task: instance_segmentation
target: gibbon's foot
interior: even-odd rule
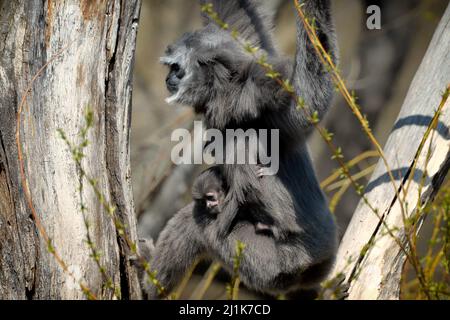
[[[129,261],[131,265],[136,269],[138,277],[143,282],[145,272],[145,268],[144,263],[149,263],[154,252],[154,243],[152,239],[143,238],[138,240],[137,244],[140,257],[135,254],[129,257]],[[143,296],[146,296],[145,292]]]
[[[151,258],[154,251],[154,243],[152,239],[142,238],[140,239],[139,239],[137,244],[139,249],[140,257],[144,259],[147,262],[149,262]],[[135,255],[131,255],[129,258],[130,263],[134,266],[138,268],[142,268],[142,261]]]
[[[349,288],[350,286],[348,282],[345,282],[346,279],[344,274],[339,274],[334,278],[326,282],[319,295],[318,299],[325,300],[345,300],[349,295]]]

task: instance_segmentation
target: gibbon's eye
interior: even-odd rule
[[[182,79],[184,77],[185,73],[183,69],[181,68],[179,64],[175,63],[170,66],[170,73],[176,74],[175,75],[178,79]]]
[[[208,201],[214,201],[218,200],[215,198],[217,198],[215,194],[216,193],[209,193],[205,195],[205,200]]]
[[[180,70],[180,66],[179,65],[175,63],[176,64],[172,64],[170,67],[172,72],[178,72]]]
[[[175,73],[178,79],[183,79],[183,78],[185,74],[184,69],[182,69],[178,63],[174,63],[174,64],[170,66],[170,68],[171,72]]]

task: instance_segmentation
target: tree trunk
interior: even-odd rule
[[[80,172],[64,142],[57,133],[57,129],[63,129],[69,140],[75,144],[80,143],[80,130],[84,125],[85,110],[89,107],[94,113],[94,124],[88,135],[90,143],[86,150],[83,166],[91,177],[95,178],[106,199],[117,208],[116,213],[126,227],[127,237],[136,242],[136,227],[130,177],[129,135],[131,107],[131,79],[140,6],[140,0],[78,0],[52,1],[30,0],[0,1],[0,299],[78,299],[86,297],[78,283],[79,279],[99,299],[108,299],[114,296],[113,290],[102,287],[104,279],[86,243],[87,234],[80,203],[86,205],[90,233],[96,249],[101,253],[100,263],[124,299],[140,297],[140,288],[136,273],[131,267],[127,258],[129,247],[119,236],[112,220],[87,184],[80,192],[79,185]],[[32,85],[20,116],[20,139],[24,165],[25,187],[20,173],[19,150],[16,143],[16,118],[23,98],[32,79],[46,62],[50,62]],[[27,198],[27,189],[38,219],[47,233],[56,252],[67,266],[67,273],[55,259],[37,228]]]
[[[402,214],[396,194],[387,174],[385,164],[380,161],[366,189],[366,196],[370,204],[377,209],[384,223],[361,201],[353,217],[340,246],[335,272],[344,272],[350,281],[350,299],[398,299],[401,274],[405,259],[405,255],[393,238],[387,234],[386,224],[405,246]],[[384,152],[392,170],[402,199],[419,145],[430,122],[442,100],[442,94],[450,82],[450,64],[448,60],[450,49],[450,7],[448,7],[436,31],[427,53],[414,79],[392,132],[385,147]],[[446,102],[436,130],[432,132],[419,157],[416,170],[404,201],[409,203],[405,211],[407,218],[417,211],[417,205],[425,204],[433,199],[450,167],[449,133],[450,119],[450,101]],[[423,175],[426,177],[422,192],[419,191]],[[431,157],[427,162],[426,155],[430,149]]]

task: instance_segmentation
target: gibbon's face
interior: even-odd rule
[[[218,90],[223,90],[229,84],[232,77],[236,76],[240,68],[240,63],[246,56],[229,34],[222,31],[216,28],[208,27],[201,30],[185,34],[178,40],[174,43],[168,46],[165,52],[165,56],[160,58],[161,63],[167,65],[169,69],[166,79],[166,85],[170,95],[166,100],[169,104],[176,103],[193,106],[198,111],[203,111],[208,103],[216,94]]]
[[[225,195],[223,190],[217,185],[208,184],[201,186],[205,189],[194,191],[193,194],[193,198],[195,202],[199,205],[203,212],[205,212],[211,215],[215,215],[220,214]]]
[[[223,186],[223,182],[215,176],[211,174],[206,174],[200,178],[195,181],[192,190],[192,196],[195,202],[199,205],[203,212],[207,212],[208,214],[215,215],[219,214],[221,212],[222,206],[225,196],[225,194]]]

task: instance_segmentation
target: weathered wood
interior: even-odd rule
[[[131,103],[131,80],[140,4],[140,0],[58,1],[19,0],[15,1],[0,1],[0,299],[80,299],[85,297],[78,285],[55,261],[36,229],[26,202],[19,172],[18,151],[15,143],[16,117],[19,104],[31,79],[41,67],[63,48],[67,47],[61,55],[51,63],[33,85],[22,113],[21,130],[21,143],[24,156],[26,176],[34,206],[57,251],[76,277],[82,279],[88,288],[100,299],[112,298],[113,292],[102,288],[102,278],[85,242],[86,232],[80,208],[81,198],[86,205],[91,234],[97,248],[101,253],[101,263],[124,298],[140,298],[140,290],[136,272],[129,267],[127,245],[119,238],[113,223],[87,184],[82,192],[79,191],[79,173],[70,153],[58,135],[57,129],[62,128],[72,142],[79,143],[79,131],[84,123],[84,112],[88,106],[94,111],[94,126],[89,135],[90,141],[83,164],[90,176],[96,178],[108,201],[117,206],[117,212],[127,227],[129,237],[136,241],[136,226],[131,188],[129,138]]]
[[[408,217],[415,212],[417,205],[426,203],[431,200],[439,189],[443,179],[449,169],[450,163],[449,136],[450,116],[450,103],[447,101],[437,127],[428,140],[420,156],[412,182],[404,199],[404,192],[416,152],[427,128],[441,101],[442,94],[450,82],[450,63],[448,56],[450,49],[450,5],[446,11],[436,31],[427,53],[412,83],[396,123],[385,147],[384,152],[396,179],[396,183],[400,190],[401,199],[408,203],[406,213]],[[351,282],[349,299],[399,299],[399,282],[403,265],[405,261],[405,256],[392,237],[386,234],[386,228],[377,216],[361,201],[344,236],[339,250],[335,273],[344,272],[348,279],[352,279],[351,275],[357,275]],[[395,230],[394,234],[405,243],[401,208],[394,189],[388,177],[385,165],[380,161],[366,189],[366,196],[370,204],[378,210],[386,225]],[[419,188],[423,174],[427,176],[419,199]],[[372,240],[374,243],[368,251],[362,249]],[[431,149],[431,157],[427,164],[426,155]]]

